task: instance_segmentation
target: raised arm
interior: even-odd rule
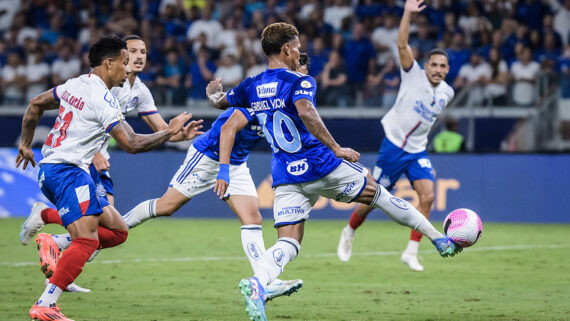
[[[208,98],[210,102],[215,108],[224,110],[230,107],[230,105],[227,99],[226,94],[223,90],[223,87],[221,78],[217,78],[209,82],[206,88],[206,93]]]
[[[36,97],[31,100],[24,114],[22,122],[21,141],[19,145],[18,154],[16,160],[16,167],[19,167],[23,160],[24,163],[22,169],[25,169],[30,161],[34,168],[36,164],[34,156],[31,145],[34,135],[35,129],[40,119],[43,114],[44,110],[57,109],[59,106],[59,101],[55,98],[54,93],[55,88],[52,88]]]
[[[426,6],[423,4],[424,0],[407,0],[404,7],[404,12],[400,22],[398,34],[397,46],[399,54],[401,67],[405,70],[409,70],[412,65],[414,60],[412,51],[408,43],[410,25],[411,23],[411,17],[412,13],[421,12]]]
[[[229,165],[231,152],[233,148],[236,134],[248,124],[248,120],[239,110],[235,110],[232,115],[221,128],[220,137],[219,158],[220,168],[214,188],[214,192],[222,199],[226,191],[230,181],[229,174]]]
[[[142,134],[136,134],[128,123],[124,121],[119,122],[110,132],[111,135],[125,151],[131,154],[145,152],[154,149],[165,142],[170,138],[180,132],[186,122],[193,116],[184,112],[173,119],[171,119],[166,129],[148,135]]]
[[[351,162],[355,162],[359,160],[360,154],[352,149],[350,148],[343,148],[336,142],[326,127],[317,111],[316,110],[312,102],[307,99],[300,99],[295,102],[296,108],[301,119],[311,134],[314,136],[326,146],[334,152],[337,157],[345,159]]]

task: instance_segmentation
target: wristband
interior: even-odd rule
[[[225,181],[229,184],[230,180],[229,173],[229,164],[220,164],[219,168],[219,172],[217,176],[217,179],[221,179]]]

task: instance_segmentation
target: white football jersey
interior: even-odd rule
[[[39,163],[63,163],[74,164],[89,173],[89,166],[95,153],[100,150],[107,133],[124,118],[119,106],[119,102],[109,90],[101,78],[91,73],[70,79],[64,84],[54,88],[53,95],[60,103],[59,114],[53,127],[42,149],[42,154],[45,158]]]
[[[136,109],[139,116],[150,115],[158,112],[154,100],[150,91],[146,85],[137,77],[131,87],[131,84],[127,78],[122,87],[113,87],[110,92],[118,99],[121,110],[124,116],[131,111]],[[108,147],[108,139],[106,139],[100,151],[107,159],[111,158],[107,151]]]
[[[401,70],[401,74],[402,80],[396,101],[393,107],[386,113],[381,122],[388,140],[408,153],[417,153],[426,150],[427,140],[428,135],[437,117],[454,97],[454,90],[444,81],[435,87],[432,86],[427,77],[424,70],[421,69],[418,63],[414,61],[412,67],[407,71]]]

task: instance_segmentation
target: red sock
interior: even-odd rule
[[[42,220],[47,224],[54,223],[64,226],[58,212],[56,209],[49,208],[45,208],[47,209],[42,210],[41,215]]]
[[[83,238],[78,238],[73,240],[71,245],[62,254],[58,261],[56,270],[50,279],[50,283],[54,284],[63,290],[78,277],[82,270],[85,263],[93,253],[99,247],[99,242],[97,239]]]
[[[121,244],[126,241],[128,235],[128,231],[118,230],[111,230],[102,226],[98,226],[98,234],[100,245],[102,249],[116,246]]]
[[[420,242],[421,239],[423,235],[419,232],[415,230],[411,230],[410,239],[411,240],[415,241]]]
[[[365,221],[366,217],[366,216],[363,217],[356,214],[356,211],[354,211],[351,216],[349,220],[349,225],[351,228],[356,229]]]

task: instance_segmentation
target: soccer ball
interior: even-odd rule
[[[444,233],[456,244],[462,247],[469,247],[476,243],[482,233],[483,227],[482,222],[478,215],[473,210],[462,208],[461,209],[457,209],[448,214],[444,221],[443,226]]]

